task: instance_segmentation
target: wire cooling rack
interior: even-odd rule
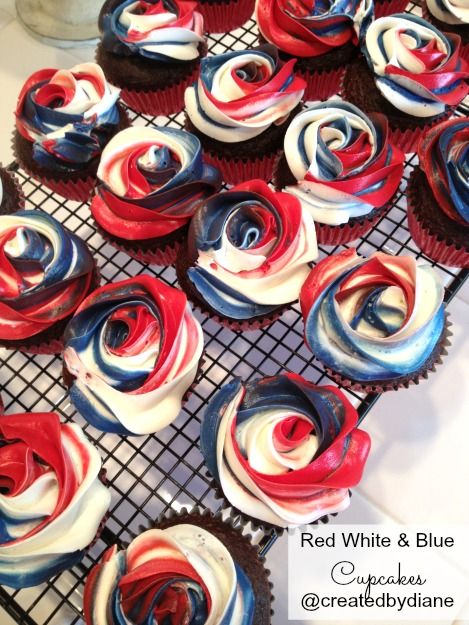
[[[123,437],[99,432],[84,421],[71,405],[61,378],[62,362],[60,357],[29,355],[14,351],[0,350],[2,394],[7,412],[40,411],[57,411],[64,419],[78,422],[100,450],[112,495],[112,501],[106,525],[100,537],[79,565],[32,589],[14,590],[0,586],[0,603],[19,625],[82,625],[82,593],[87,573],[109,545],[126,543],[165,511],[200,506],[216,511],[222,504],[214,496],[198,445],[199,428],[205,405],[220,386],[236,375],[246,380],[256,376],[274,375],[286,370],[300,374],[314,382],[331,383],[320,364],[314,360],[303,342],[303,325],[298,305],[294,305],[268,328],[250,332],[236,333],[197,313],[205,334],[205,358],[201,378],[177,420],[158,434],[146,437]],[[113,281],[145,273],[159,277],[171,285],[176,285],[174,269],[146,266],[108,245],[94,229],[87,204],[62,200],[29,177],[14,163],[9,168],[16,172],[23,186],[29,209],[38,208],[45,210],[86,241],[95,254],[104,281]],[[416,155],[408,155],[404,179],[393,207],[371,232],[355,246],[363,256],[381,250],[393,254],[421,255],[409,235],[406,219],[405,186],[411,169],[417,162]],[[244,27],[227,34],[209,37],[209,49],[212,54],[249,47],[255,43],[257,36],[255,23],[250,20]],[[446,286],[446,302],[450,301],[469,273],[437,265],[426,259],[433,265]],[[128,111],[134,125],[168,125],[183,127],[183,114],[155,119]],[[379,396],[346,392],[363,418]],[[255,534],[260,550],[265,553],[277,537],[273,531],[267,535]],[[340,251],[341,247],[320,247],[321,257]],[[468,114],[468,108],[461,107],[460,114]],[[417,5],[411,4],[408,10],[415,10]]]

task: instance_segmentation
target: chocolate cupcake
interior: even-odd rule
[[[469,268],[469,173],[468,166],[469,140],[469,120],[466,116],[442,122],[431,129],[423,136],[418,147],[419,163],[410,176],[407,188],[408,218],[410,234],[421,250],[431,259],[442,264],[465,268]]]
[[[203,162],[201,146],[198,138],[185,131],[173,128],[143,127],[134,127],[125,130],[115,136],[104,150],[97,175],[100,183],[91,204],[91,211],[101,233],[112,244],[142,262],[168,265],[174,262],[187,233],[189,221],[200,204],[221,187],[221,176],[217,169]]]
[[[204,22],[195,2],[183,0],[107,0],[101,9],[99,23],[102,37],[96,53],[97,62],[101,65],[108,80],[121,89],[121,98],[132,108],[141,113],[157,116],[176,113],[183,108],[185,88],[197,79],[201,57],[205,56],[207,49],[204,37]]]
[[[283,61],[297,58],[296,71],[306,82],[304,100],[324,100],[340,91],[345,68],[358,55],[359,49],[358,44],[373,17],[373,2],[369,0],[355,0],[345,3],[340,0],[333,0],[325,5],[312,3],[308,5],[299,1],[283,0],[257,0],[255,13],[260,35],[261,43],[267,42],[276,46]]]
[[[378,113],[367,116],[351,104],[337,100],[330,101],[316,104],[298,114],[291,123],[285,136],[284,155],[279,159],[274,174],[276,187],[298,197],[304,210],[310,213],[314,220],[318,242],[329,245],[337,245],[347,243],[367,234],[391,206],[403,174],[405,155],[388,141],[388,124],[386,118]]]
[[[360,392],[379,392],[398,389],[420,382],[439,363],[448,343],[443,299],[445,290],[437,275],[429,265],[418,264],[414,257],[406,256],[395,257],[381,252],[374,253],[368,259],[359,257],[355,249],[349,249],[324,259],[313,268],[301,291],[300,300],[305,326],[305,341],[317,359],[324,364],[328,373],[342,385]]]
[[[333,386],[317,386],[292,373],[253,380],[247,383],[237,379],[223,386],[210,400],[201,425],[201,447],[208,469],[228,502],[256,525],[286,527],[312,523],[346,509],[350,503],[349,489],[359,483],[370,447],[369,435],[358,429],[358,413],[340,390]]]
[[[15,175],[8,170],[0,166],[0,215],[10,214],[24,208],[25,200],[21,187]]]
[[[176,270],[179,283],[193,303],[221,323],[235,330],[255,329],[270,324],[285,308],[288,304],[297,300],[301,287],[309,272],[309,263],[317,257],[317,246],[313,220],[307,212],[302,211],[299,201],[291,195],[273,192],[263,181],[254,180],[237,186],[226,192],[214,195],[199,208],[192,219],[188,235],[187,250],[179,255],[176,262]]]
[[[255,546],[235,527],[232,520],[223,521],[220,515],[214,516],[208,512],[183,512],[162,517],[155,523],[155,528],[145,531],[134,539],[126,549],[119,549],[117,545],[110,548],[89,574],[85,584],[84,599],[84,615],[86,625],[101,625],[101,614],[106,614],[106,625],[118,625],[123,622],[143,622],[149,612],[160,623],[174,623],[226,625],[271,625],[271,587],[266,570]]]
[[[53,191],[69,200],[87,201],[96,182],[96,172],[102,149],[110,138],[119,130],[130,125],[124,111],[117,103],[119,90],[108,84],[100,67],[93,63],[83,63],[66,70],[46,69],[38,71],[28,78],[19,95],[16,111],[16,131],[14,135],[14,151],[19,164],[28,174]]]
[[[266,45],[255,48],[208,57],[202,60],[199,80],[187,89],[185,95],[186,117],[186,128],[200,139],[207,160],[219,168],[226,183],[233,184],[256,178],[270,181],[275,160],[282,148],[283,138],[290,119],[298,112],[305,85],[304,81],[294,75],[294,59],[284,64],[279,59],[274,46]]]
[[[0,518],[2,530],[0,544],[0,584],[15,588],[35,586],[76,565],[84,556],[86,548],[96,539],[111,500],[111,494],[101,480],[102,462],[99,454],[78,425],[70,423],[62,423],[56,413],[23,413],[0,416],[0,485]]]
[[[462,58],[469,62],[469,4],[452,0],[423,0],[422,7],[422,14],[425,19],[430,22],[443,32],[456,34],[461,37],[461,46],[460,53]]]
[[[93,292],[81,305],[67,327],[64,339],[64,379],[70,391],[71,401],[86,420],[99,430],[126,435],[140,435],[154,433],[165,427],[178,416],[186,393],[196,378],[203,349],[203,333],[188,304],[184,293],[150,276],[142,275],[133,278],[106,285]]]
[[[0,216],[0,242],[2,269],[0,304],[1,315],[0,328],[0,346],[33,353],[58,353],[62,351],[62,337],[66,324],[82,301],[99,283],[99,274],[90,251],[84,241],[69,231],[51,216],[38,209],[33,211],[28,210]]]
[[[363,48],[365,58],[357,60],[348,67],[344,80],[343,96],[366,113],[378,111],[385,114],[388,119],[391,132],[390,141],[406,152],[415,151],[418,139],[425,130],[448,116],[469,92],[467,81],[469,77],[469,66],[459,55],[460,39],[457,35],[443,33],[421,18],[410,14],[398,14],[375,20],[367,30]]]

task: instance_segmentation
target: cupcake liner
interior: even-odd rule
[[[391,205],[390,202],[383,207],[376,210],[372,216],[364,216],[363,221],[358,221],[358,218],[341,225],[331,225],[315,222],[317,240],[319,244],[335,246],[348,243],[364,236],[373,228],[388,211]]]
[[[416,373],[401,377],[395,380],[383,381],[376,381],[364,383],[355,381],[343,376],[325,365],[325,369],[328,376],[345,389],[363,393],[381,393],[389,391],[396,391],[402,388],[408,388],[412,385],[418,385],[422,379],[427,379],[430,372],[435,372],[436,366],[441,364],[443,356],[447,355],[447,349],[451,344],[449,338],[452,334],[449,329],[452,324],[449,320],[449,313],[445,312],[445,327],[441,337],[430,356],[424,364]]]
[[[409,0],[377,0],[374,5],[375,19],[397,13],[403,12],[407,6]]]
[[[197,10],[203,15],[204,21],[204,30],[208,33],[225,33],[243,26],[250,18],[254,11],[255,0],[233,0],[224,2],[199,2]]]
[[[4,197],[0,205],[1,210],[0,214],[10,214],[25,208],[25,197],[20,183],[16,175],[12,171],[2,167],[0,162],[0,168],[2,168],[4,174],[7,178],[7,184],[3,184],[3,189],[8,195],[8,197]],[[11,189],[7,189],[9,184],[13,186],[13,199],[10,195]]]
[[[199,72],[198,66],[192,73],[178,83],[169,86],[164,89],[154,90],[135,90],[126,88],[122,88],[120,94],[120,98],[132,109],[140,113],[154,116],[163,115],[167,116],[181,111],[184,107],[184,93],[187,87],[194,83],[197,79]]]
[[[298,75],[305,80],[306,86],[304,100],[308,101],[325,100],[341,91],[343,79],[345,74],[345,67],[339,67],[339,68],[327,71],[315,72],[297,72]]]
[[[280,150],[260,158],[242,160],[236,159],[230,159],[225,156],[204,150],[204,161],[208,164],[213,165],[219,169],[225,183],[235,185],[248,180],[259,179],[269,182],[271,180],[275,163],[281,151]]]
[[[436,234],[432,233],[431,229],[420,222],[414,212],[413,200],[414,198],[412,194],[407,194],[408,209],[407,216],[409,230],[413,240],[424,254],[434,261],[446,265],[456,267],[469,268],[469,252],[467,248],[459,247],[454,244],[443,239]]]
[[[423,126],[405,129],[402,129],[394,127],[390,127],[390,132],[389,141],[401,149],[405,153],[415,153],[417,149],[417,146],[421,136],[430,128],[436,124],[448,119],[452,113],[452,108],[445,113],[430,121]]]

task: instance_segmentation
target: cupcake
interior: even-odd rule
[[[56,413],[25,413],[0,416],[0,519],[2,528],[0,542],[0,584],[15,588],[35,586],[78,563],[83,557],[86,549],[95,539],[110,504],[111,496],[102,480],[101,457],[77,424],[61,423]]]
[[[324,3],[305,3],[287,0],[257,0],[255,14],[260,34],[260,41],[275,45],[283,61],[297,58],[296,71],[306,82],[305,100],[323,100],[340,91],[342,81],[346,65],[357,56],[359,41],[373,17],[373,0],[355,0],[345,3],[340,0],[334,0]]]
[[[25,202],[24,195],[17,179],[12,172],[0,166],[0,215],[4,215],[12,213],[24,208]]]
[[[279,60],[277,52],[273,46],[266,45],[248,50],[236,51],[205,58],[201,63],[200,75],[196,83],[185,92],[186,128],[199,137],[208,161],[218,167],[226,183],[235,184],[254,178],[270,181],[275,160],[282,148],[283,138],[290,119],[300,110],[300,102],[304,92],[305,82],[293,73],[295,59],[284,63]]]
[[[121,89],[121,98],[132,108],[141,113],[152,115],[168,115],[179,112],[184,107],[184,91],[198,76],[200,61],[207,51],[204,35],[204,24],[202,16],[198,11],[196,2],[180,0],[107,0],[101,10],[99,21],[102,37],[96,53],[97,62],[101,65],[108,80]]]
[[[2,264],[0,283],[0,346],[33,353],[53,354],[62,351],[62,337],[66,324],[82,301],[99,283],[99,276],[93,257],[84,241],[69,231],[51,216],[39,210],[29,211],[19,211],[13,214],[0,216],[0,245]]]
[[[406,256],[396,257],[379,252],[372,254],[368,259],[359,257],[355,249],[349,249],[324,259],[313,268],[301,291],[300,300],[305,326],[305,341],[317,359],[324,364],[329,375],[344,386],[360,392],[379,392],[398,389],[420,381],[441,361],[441,355],[446,354],[447,336],[443,299],[444,289],[437,275],[430,266],[417,263],[414,257]]]
[[[431,128],[422,138],[418,146],[419,166],[414,169],[409,179],[407,191],[409,230],[414,240],[422,251],[431,259],[442,264],[465,268],[469,268],[469,171],[468,166],[469,144],[469,117],[460,117],[441,123]]]
[[[197,209],[189,229],[186,252],[177,256],[176,267],[178,281],[193,303],[218,321],[235,330],[253,329],[268,325],[292,302],[298,299],[301,287],[309,272],[309,263],[318,256],[314,224],[310,215],[301,209],[299,201],[287,193],[273,192],[263,181],[254,180],[239,185],[226,192],[214,195]]]
[[[303,208],[314,218],[318,242],[329,245],[344,244],[367,234],[391,206],[403,174],[405,155],[388,141],[388,124],[386,118],[378,113],[372,113],[368,116],[351,104],[337,100],[316,104],[298,114],[291,123],[285,135],[284,154],[278,161],[274,175],[276,186],[299,198]]]
[[[294,374],[285,374],[244,383],[238,378],[222,387],[209,402],[201,427],[201,447],[208,469],[230,504],[258,525],[295,526],[312,523],[329,514],[335,514],[347,508],[350,503],[349,488],[359,484],[370,447],[370,440],[367,433],[357,428],[359,414],[340,390],[332,386],[317,386]]]
[[[101,430],[126,435],[141,435],[157,432],[173,421],[179,414],[185,395],[195,380],[203,350],[203,335],[200,325],[193,315],[184,293],[150,276],[143,275],[101,287],[92,293],[81,305],[66,329],[64,355],[64,379],[69,388],[71,400],[80,414],[95,427]]]
[[[363,49],[366,59],[360,59],[349,66],[345,75],[343,93],[345,98],[367,113],[378,111],[387,116],[391,132],[390,140],[405,152],[415,151],[418,139],[427,128],[447,117],[468,93],[469,66],[460,56],[460,36],[443,33],[421,18],[410,14],[398,14],[375,20],[367,30]]]
[[[404,12],[408,4],[409,4],[409,0],[374,0],[374,15],[375,19],[393,14],[398,13]]]
[[[225,33],[239,28],[245,24],[251,17],[254,10],[255,0],[199,0],[198,8],[204,19],[205,32],[210,33]]]
[[[86,625],[119,625],[123,623],[155,623],[180,625],[271,625],[271,588],[266,570],[255,546],[233,526],[233,521],[225,522],[207,512],[202,514],[195,512],[188,513],[184,510],[180,515],[159,519],[155,528],[145,531],[131,541],[128,547],[120,549],[115,544],[106,551],[101,561],[89,572],[84,591],[84,615]]]
[[[101,151],[112,135],[129,124],[125,111],[117,104],[119,90],[108,84],[100,67],[93,63],[83,63],[66,70],[46,69],[38,71],[28,78],[19,95],[16,111],[16,130],[14,134],[14,148],[17,160],[24,170],[43,185],[67,199],[79,201],[87,201],[96,182],[96,173]]]
[[[91,211],[102,235],[118,248],[142,262],[167,265],[174,262],[181,244],[186,235],[188,224],[197,207],[208,197],[221,188],[221,177],[217,169],[203,162],[200,142],[196,137],[182,130],[171,128],[131,127],[117,134],[104,149],[98,171],[99,186],[91,204]]]
[[[422,14],[425,19],[435,25],[438,29],[447,33],[453,33],[461,36],[461,46],[460,53],[462,58],[469,62],[469,3],[464,0],[458,2],[458,0],[424,0],[422,4]]]

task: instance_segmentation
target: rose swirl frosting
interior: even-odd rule
[[[469,226],[469,119],[465,117],[459,117],[439,124],[429,130],[422,139],[418,147],[419,161],[420,166],[424,171],[435,198],[442,211],[452,220],[457,222],[464,226]]]
[[[370,445],[368,434],[356,428],[359,419],[356,411],[338,388],[330,386],[317,386],[294,374],[286,374],[245,383],[238,379],[222,387],[209,403],[201,428],[201,447],[207,466],[230,503],[242,512],[254,518],[283,527],[310,523],[327,514],[341,511],[349,505],[349,489],[360,481]]]
[[[39,210],[28,210],[0,216],[0,339],[11,340],[19,340],[33,336],[47,329],[55,323],[71,315],[87,294],[92,284],[95,264],[89,250],[83,240],[67,230],[51,216]]]
[[[452,25],[458,25],[469,24],[469,3],[465,0],[426,0],[428,9],[433,16],[440,21]]]
[[[373,18],[373,2],[369,0],[328,0],[324,2],[289,0],[257,0],[255,14],[259,29],[264,39],[290,55],[298,57],[313,57],[326,54],[342,46],[350,41],[357,43]]]
[[[123,434],[149,434],[160,430],[174,420],[179,413],[184,395],[195,379],[203,349],[202,329],[192,313],[184,293],[150,276],[142,275],[97,289],[84,301],[67,327],[65,338],[64,362],[74,379],[70,389],[70,397],[79,412],[93,425],[101,430]]]
[[[199,45],[204,42],[203,16],[196,10],[198,3],[181,0],[126,0],[115,6],[104,10],[101,19],[101,25],[103,33],[103,45],[106,50],[123,56],[136,55],[160,62],[189,61],[199,58]]]
[[[310,212],[315,221],[331,225],[337,225],[348,222],[350,218],[363,216],[387,204],[397,189],[403,174],[404,154],[388,141],[388,120],[381,114],[373,113],[368,116],[351,104],[337,100],[316,104],[298,114],[291,123],[285,136],[284,146],[286,161],[298,184],[285,187],[285,191],[298,197],[304,209]]]
[[[309,270],[308,263],[318,256],[314,224],[310,215],[303,211],[297,199],[285,193],[275,193],[262,181],[254,180],[233,187],[230,191],[214,195],[198,209],[191,223],[188,238],[188,251],[190,259],[195,264],[188,269],[188,278],[205,301],[217,312],[230,318],[243,320],[269,313],[281,306],[296,300]]]
[[[146,531],[133,540],[126,550],[119,551],[117,546],[111,547],[105,554],[102,561],[91,572],[86,581],[84,596],[84,612],[86,625],[120,625],[127,623],[142,625],[149,623],[197,625],[253,625],[255,598],[250,580],[241,567],[236,563],[223,543],[214,535],[200,527],[190,524],[180,524],[161,530],[156,529]]]
[[[196,136],[182,130],[171,128],[145,128],[133,127],[124,130],[114,136],[103,151],[97,175],[101,183],[93,200],[91,210],[96,221],[109,233],[130,240],[146,239],[164,236],[186,225],[199,205],[221,187],[221,176],[215,167],[204,164],[200,142]]]
[[[119,90],[107,83],[101,68],[96,63],[85,63],[74,66],[70,70],[44,69],[32,74],[24,85],[19,96],[16,111],[16,126],[19,133],[33,144],[33,157],[42,166],[65,170],[75,169],[86,166],[92,159],[99,155],[112,129],[116,127],[119,121],[119,110],[117,106]]]
[[[0,415],[0,583],[16,588],[38,585],[63,570],[68,569],[82,559],[85,549],[94,539],[110,502],[110,493],[100,480],[101,460],[98,452],[87,439],[78,425],[60,422],[58,415],[51,413],[24,413],[26,414]]]
[[[437,275],[429,265],[417,264],[415,258],[406,256],[395,257],[377,251],[367,259],[358,256],[355,249],[350,249],[324,259],[313,268],[301,291],[300,301],[305,324],[305,340],[313,353],[328,367],[353,381],[364,382],[382,380],[391,380],[417,372],[427,361],[442,335],[445,323],[443,298],[444,289]]]
[[[187,115],[196,128],[207,136],[223,142],[234,143],[251,139],[259,135],[273,125],[281,125],[301,100],[306,86],[304,81],[294,75],[293,70],[296,60],[281,63],[274,47],[270,45],[265,45],[255,48],[202,58],[198,81],[185,91],[185,103]]]
[[[446,108],[458,105],[469,92],[469,87],[466,82],[469,76],[469,69],[467,63],[459,57],[460,39],[458,35],[442,33],[432,25],[421,18],[411,14],[398,14],[376,19],[368,28],[365,39],[364,52],[370,67],[374,73],[376,86],[382,94],[393,106],[407,114],[419,117],[429,117],[444,113]]]

